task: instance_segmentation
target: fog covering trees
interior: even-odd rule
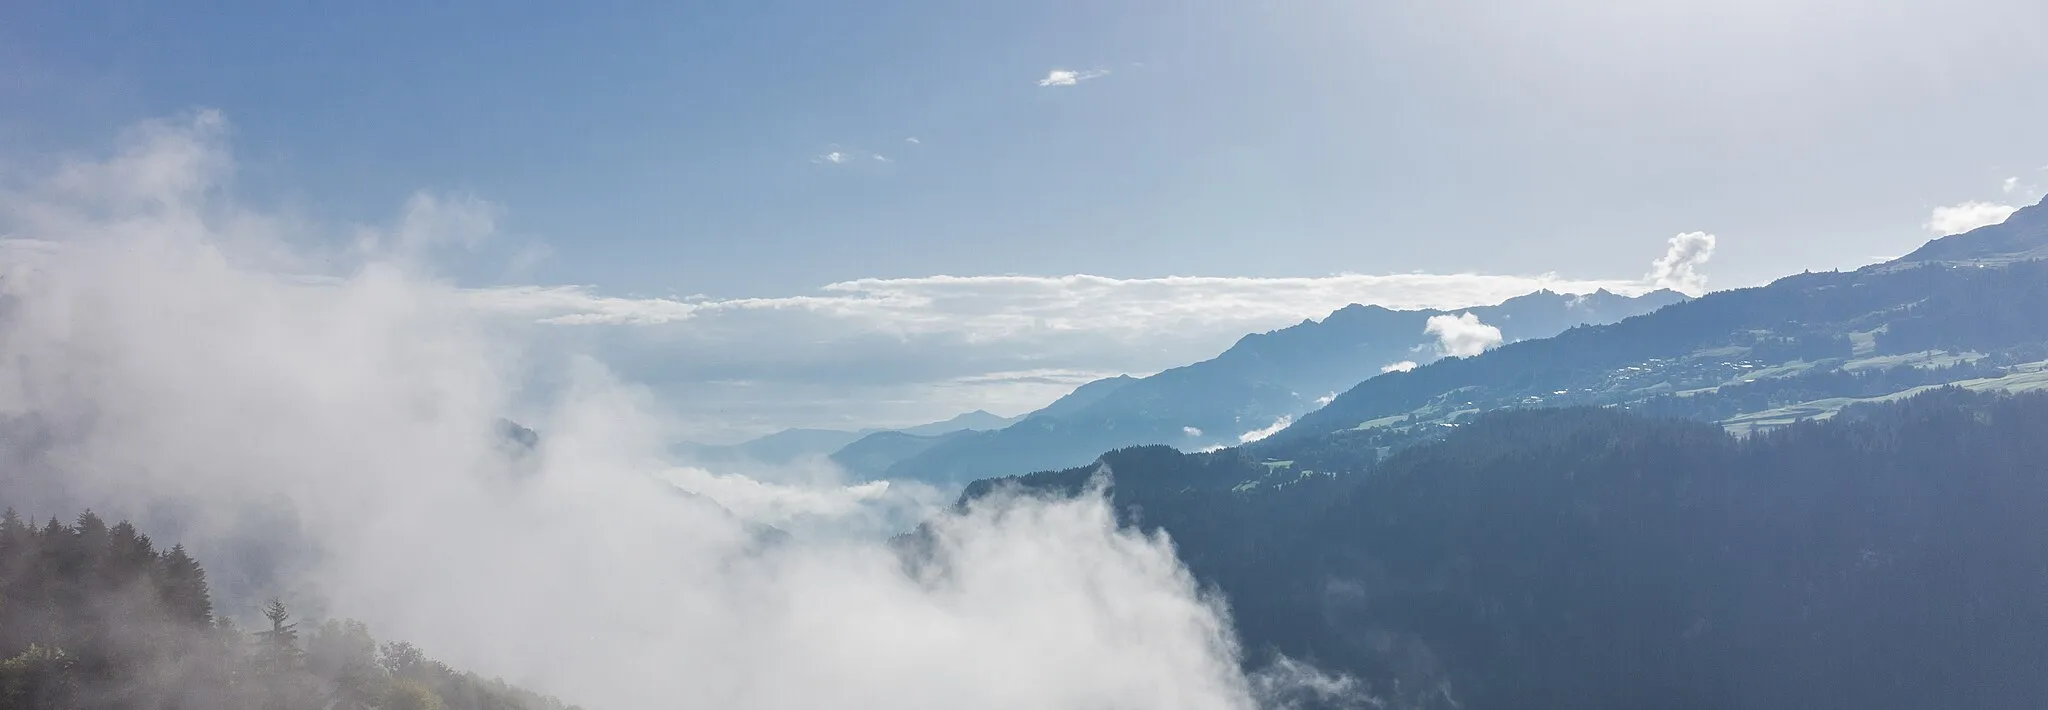
[[[463,667],[594,708],[1252,708],[1293,688],[1340,689],[1293,666],[1247,676],[1224,608],[1194,583],[1166,540],[1120,529],[1102,500],[1006,499],[938,519],[937,563],[916,576],[882,540],[814,534],[763,546],[750,510],[797,510],[849,520],[868,513],[842,485],[729,480],[722,486],[778,504],[716,507],[676,489],[663,450],[673,434],[644,390],[612,377],[573,326],[532,322],[537,291],[463,289],[434,269],[449,252],[477,262],[491,255],[496,207],[460,196],[415,195],[390,226],[331,229],[238,203],[225,119],[204,111],[135,127],[111,151],[0,179],[0,382],[0,501],[39,515],[90,508],[186,546],[205,565],[215,607],[256,632],[270,628],[252,612],[277,598],[298,618],[354,618]],[[503,418],[540,433],[537,447],[506,446]],[[308,665],[326,633],[297,627]]]
[[[272,708],[506,710],[561,710],[562,702],[444,666],[405,641],[378,645],[361,622],[329,620],[303,631],[281,600],[263,608],[264,627],[245,633],[226,617],[215,617],[204,568],[179,545],[158,551],[153,540],[125,521],[111,526],[89,510],[67,525],[53,518],[40,526],[28,524],[10,507],[0,519],[0,659],[0,707],[9,710],[122,710],[126,709],[259,710]]]

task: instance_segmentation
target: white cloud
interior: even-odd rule
[[[511,328],[549,328],[543,342],[600,348],[613,366],[656,389],[673,412],[677,437],[723,442],[790,426],[860,427],[917,424],[976,409],[1015,415],[1046,404],[1089,377],[1154,372],[1215,356],[1245,334],[1285,327],[1357,302],[1395,308],[1459,308],[1494,303],[1532,291],[1641,293],[1652,286],[1644,281],[1571,279],[1552,274],[1412,274],[1346,274],[1285,278],[1194,276],[1119,278],[1089,275],[933,276],[842,281],[808,292],[757,298],[619,293],[584,285],[518,284],[458,291],[456,302],[498,318]],[[233,168],[219,144],[226,130],[216,127],[190,130],[139,131],[132,141],[151,150],[112,158],[132,167],[112,171],[97,163],[72,165],[74,192],[104,203],[110,195],[161,193],[140,176],[180,174],[224,180]],[[421,262],[443,247],[488,250],[501,212],[477,199],[426,195],[414,201],[393,227],[363,240],[395,257]],[[235,254],[272,253],[276,269],[334,273],[325,260],[300,258],[303,251],[279,251],[256,238]],[[265,216],[237,211],[229,235],[284,228]],[[851,170],[878,164],[854,147],[830,145],[847,163],[825,163],[820,169]],[[393,249],[397,244],[427,244],[432,249]],[[129,199],[137,207],[163,203]],[[529,255],[532,245],[510,245]]]
[[[1165,538],[1120,528],[1100,495],[1069,501],[998,499],[932,519],[939,574],[913,579],[890,548],[863,537],[798,537],[766,550],[756,548],[743,521],[846,517],[893,493],[891,488],[773,484],[665,465],[662,416],[649,389],[623,381],[567,329],[514,328],[404,254],[372,249],[345,255],[320,279],[297,269],[336,256],[307,248],[315,240],[226,203],[210,164],[227,162],[199,120],[163,129],[199,146],[203,161],[176,155],[177,140],[143,145],[32,190],[0,194],[0,222],[23,241],[1,250],[0,409],[7,421],[37,421],[38,451],[9,450],[9,502],[39,511],[93,507],[183,542],[206,560],[224,614],[245,616],[271,592],[313,615],[358,616],[385,636],[410,639],[450,663],[558,694],[588,707],[640,707],[650,698],[683,707],[965,707],[1005,709],[1081,706],[1247,710],[1272,697],[1336,686],[1321,681],[1268,688],[1275,675],[1245,676],[1225,612],[1201,592]],[[507,413],[540,432],[540,448],[514,460],[492,428]],[[466,221],[417,222],[429,244]],[[737,515],[680,493],[666,477],[701,490]],[[271,555],[283,564],[267,571],[244,562]]]
[[[828,317],[872,320],[900,332],[966,331],[978,338],[996,339],[1063,331],[1150,332],[1224,323],[1240,335],[1240,327],[1277,327],[1327,313],[1355,302],[1395,308],[1447,308],[1488,304],[1541,289],[1582,294],[1603,288],[1626,294],[1648,290],[1643,282],[1563,279],[1552,275],[1411,274],[1277,278],[1180,276],[1128,279],[1083,275],[1053,276],[940,276],[846,281],[825,285],[817,295],[723,300],[658,298],[634,299],[599,296],[590,288],[522,286],[472,291],[479,305],[558,324],[660,324],[723,313],[806,312]]]
[[[811,162],[824,165],[846,165],[864,161],[885,162],[890,162],[889,158],[881,154],[865,150],[850,148],[843,148],[834,144],[826,152],[813,158]]]
[[[221,183],[234,167],[228,154],[218,149],[226,138],[229,126],[218,111],[202,110],[177,119],[145,121],[123,132],[117,153],[102,160],[69,160],[40,185],[43,197],[71,206],[92,205],[101,209],[158,211],[171,206],[189,205],[199,192]],[[16,204],[14,210],[31,209],[34,205]]]
[[[910,482],[871,481],[854,484],[845,483],[843,472],[823,461],[791,465],[787,470],[767,471],[749,475],[716,472],[697,467],[674,467],[658,475],[662,479],[683,490],[706,497],[744,520],[764,524],[807,537],[856,536],[870,538],[886,537],[911,528],[937,514],[954,500],[950,492]]]
[[[1005,373],[1046,369],[1081,375],[1155,372],[1212,357],[1249,332],[1261,332],[1321,317],[1352,302],[1399,308],[1455,308],[1494,303],[1539,289],[1569,293],[1646,291],[1650,285],[1635,281],[1570,280],[1552,275],[1416,274],[1270,278],[1185,276],[1125,279],[1097,276],[939,276],[835,282],[809,294],[744,299],[613,295],[585,286],[508,286],[463,292],[476,308],[518,321],[575,328],[633,357],[619,365],[661,388],[669,401],[706,415],[690,424],[694,437],[729,439],[789,426],[821,426],[914,424],[980,408],[1012,415],[1042,406],[1066,392],[1050,382],[1006,379]],[[762,418],[728,434],[701,430],[742,425],[741,413]],[[714,384],[724,379],[762,382],[746,390]],[[810,406],[779,408],[779,402],[810,401]]]
[[[1418,367],[1418,363],[1411,361],[1402,361],[1389,364],[1381,368],[1381,373],[1404,372],[1412,371]]]
[[[596,295],[585,286],[506,286],[465,292],[464,296],[481,310],[530,317],[537,323],[557,325],[655,325],[687,320],[703,308],[703,304],[668,298],[621,298]]]
[[[681,488],[711,498],[743,518],[780,525],[808,516],[831,517],[851,514],[888,493],[889,481],[877,481],[848,486],[815,486],[778,484],[735,474],[718,474],[701,468],[686,467],[669,470],[665,478]]]
[[[2015,206],[1978,201],[1968,201],[1954,205],[1936,207],[1924,225],[1927,230],[1938,235],[1946,235],[1962,233],[1981,227],[2001,223],[2019,208]]]
[[[1501,331],[1496,327],[1484,324],[1473,314],[1468,312],[1457,316],[1441,315],[1428,318],[1424,333],[1437,336],[1439,353],[1451,357],[1468,357],[1477,355],[1501,344],[1504,340]]]
[[[1201,429],[1191,426],[1183,427],[1183,432],[1186,436],[1193,437],[1201,437],[1205,433]]]
[[[1705,293],[1707,278],[1699,269],[1712,258],[1717,242],[1715,235],[1702,232],[1691,232],[1677,235],[1669,239],[1666,253],[1653,262],[1651,270],[1644,279],[1658,288],[1668,288],[1694,297]]]
[[[913,144],[921,144],[921,140],[917,137],[908,137],[904,140],[908,143]]]
[[[1330,392],[1323,396],[1316,399],[1315,403],[1317,407],[1325,406],[1334,401],[1338,394],[1337,392]]]
[[[1966,232],[1982,227],[2002,223],[2021,206],[1981,200],[1967,200],[1960,203],[1935,207],[1923,227],[1933,233],[1942,236]],[[2038,186],[2024,182],[2020,176],[2010,176],[2000,182],[2000,192],[2012,199],[2027,201],[2038,199],[2040,190]]]
[[[1290,426],[1292,422],[1292,417],[1284,415],[1275,420],[1270,426],[1245,432],[1239,436],[1239,443],[1246,444],[1256,442],[1267,438]]]
[[[1037,82],[1040,87],[1072,86],[1081,82],[1101,77],[1110,74],[1109,70],[1103,69],[1080,70],[1054,69],[1049,72],[1046,77]]]

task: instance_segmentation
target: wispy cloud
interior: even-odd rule
[[[825,152],[814,157],[811,162],[824,165],[845,165],[862,162],[890,162],[889,158],[882,154],[866,150],[851,148],[843,148],[834,144]]]
[[[1053,69],[1043,78],[1037,82],[1040,87],[1054,87],[1073,86],[1079,83],[1108,75],[1110,71],[1106,69],[1072,70],[1066,69]]]
[[[565,325],[649,325],[675,322],[716,313],[755,312],[807,312],[833,318],[866,320],[895,332],[965,332],[983,340],[1075,331],[1148,332],[1219,324],[1234,328],[1278,327],[1358,302],[1396,308],[1449,308],[1488,304],[1541,289],[1567,293],[1588,293],[1602,288],[1621,293],[1642,293],[1655,284],[1621,280],[1573,280],[1552,275],[1412,274],[1384,275],[1345,274],[1317,277],[1221,277],[1179,276],[1125,279],[1088,275],[1046,276],[946,276],[852,280],[825,285],[814,295],[740,299],[610,298],[583,286],[517,286],[472,290],[479,306],[532,317],[541,322]]]
[[[1503,343],[1503,335],[1497,327],[1482,323],[1474,314],[1468,312],[1457,316],[1442,315],[1430,317],[1426,322],[1425,333],[1436,336],[1439,340],[1439,354],[1451,357],[1468,357],[1477,355]]]
[[[893,493],[923,493],[908,483],[893,491],[891,482],[882,481],[848,484],[830,480],[780,482],[731,473],[716,472],[696,467],[675,467],[662,472],[661,478],[684,490],[710,498],[743,519],[769,524],[786,530],[807,528],[820,522],[857,519],[877,505],[889,501]],[[936,508],[924,501],[906,501],[924,510]]]
[[[1385,365],[1381,369],[1381,373],[1406,372],[1416,369],[1419,365],[1414,361],[1406,360]]]
[[[1937,235],[1948,235],[1966,232],[1982,227],[2001,223],[2020,208],[2019,204],[2007,204],[2006,200],[2032,201],[2039,198],[2040,189],[2037,185],[2026,182],[2020,176],[2010,176],[2000,182],[1999,191],[2008,198],[1999,201],[1981,200],[1966,200],[1959,203],[1935,207],[1922,227]]]
[[[1081,383],[1105,376],[1154,372],[1215,356],[1243,336],[1318,318],[1353,302],[1399,308],[1458,308],[1494,303],[1532,291],[1641,293],[1655,285],[1641,280],[1572,279],[1552,274],[1411,274],[1354,274],[1277,278],[1214,276],[1110,277],[1090,275],[936,276],[842,280],[805,292],[758,298],[620,293],[585,284],[520,284],[452,290],[450,301],[500,327],[529,334],[552,347],[588,346],[676,409],[679,426],[715,439],[787,426],[912,425],[983,407],[1009,416],[1041,406]],[[4,205],[11,210],[15,235],[76,230],[78,215],[161,209],[161,205],[215,201],[204,188],[232,177],[218,116],[206,115],[177,126],[139,127],[129,139],[139,147],[107,161],[70,165],[37,198]],[[366,231],[348,247],[360,253],[419,262],[427,272],[437,249],[461,248],[465,260],[505,257],[513,264],[535,258],[533,244],[496,245],[491,239],[502,215],[494,205],[471,198],[423,195],[404,205],[392,227]],[[347,275],[331,273],[332,262],[279,252],[273,271],[320,276],[293,280],[306,288],[335,288]],[[235,227],[222,237],[276,230],[271,217],[209,204]],[[17,241],[0,246],[0,260],[35,259],[54,247]],[[833,169],[855,169],[858,148],[834,145],[825,153],[841,155]],[[272,239],[254,239],[240,254],[264,253]]]
[[[469,307],[527,327],[569,329],[555,336],[600,343],[616,365],[688,411],[681,415],[694,428],[751,433],[786,426],[853,426],[912,424],[979,408],[1014,415],[1043,405],[1082,383],[1117,374],[1141,375],[1212,357],[1246,333],[1285,327],[1357,302],[1400,308],[1448,308],[1493,303],[1538,289],[1584,294],[1600,288],[1639,293],[1648,287],[1640,282],[1571,280],[1553,276],[1352,274],[1301,278],[1202,277],[1002,276],[863,279],[830,284],[809,294],[737,299],[696,296],[613,295],[589,286],[516,285],[460,291]]]
[[[1256,442],[1269,437],[1290,426],[1292,422],[1292,417],[1284,415],[1278,418],[1269,426],[1243,433],[1239,437],[1239,443],[1244,444]]]
[[[515,285],[468,291],[468,295],[476,305],[485,310],[529,316],[537,323],[556,325],[656,325],[689,319],[705,308],[707,304],[663,297],[629,298],[599,295],[582,286],[551,286]]]
[[[1927,230],[1938,235],[1957,234],[1985,226],[2001,223],[2017,210],[2017,206],[1972,200],[1953,205],[1935,207],[1924,226]]]
[[[706,423],[752,425],[731,416],[739,411],[758,415],[762,427],[911,424],[983,407],[1009,416],[1041,406],[1084,381],[1119,373],[1144,374],[1212,357],[1241,337],[1321,317],[1352,302],[1399,308],[1455,308],[1494,303],[1539,289],[1570,293],[1647,291],[1655,285],[1637,280],[1574,280],[1551,275],[1428,274],[1342,275],[1278,278],[1235,277],[953,276],[852,280],[830,284],[808,294],[746,299],[615,295],[587,286],[509,286],[465,291],[475,308],[540,326],[567,327],[608,344],[637,378],[651,381],[677,401],[720,414]],[[756,382],[746,389],[719,382]]]

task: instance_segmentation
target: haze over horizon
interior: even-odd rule
[[[655,708],[989,710],[2037,709],[2048,702],[2048,469],[2048,44],[2041,0],[1439,0],[547,3],[25,2],[0,8],[0,710],[651,710]]]
[[[2048,52],[2019,28],[2048,24],[2047,9],[2019,0],[1913,3],[1841,13],[1840,1],[1672,3],[1624,11],[1586,0],[1548,0],[1475,13],[1454,3],[1302,3],[1285,9],[1198,2],[1171,14],[1079,4],[792,9],[771,3],[693,10],[436,6],[391,23],[369,8],[315,15],[250,4],[200,19],[151,7],[88,3],[13,8],[0,26],[0,103],[37,108],[0,115],[0,163],[17,182],[83,156],[106,156],[112,135],[150,121],[194,131],[214,200],[296,226],[303,241],[337,247],[364,227],[447,220],[470,237],[440,261],[441,273],[504,312],[561,326],[564,337],[595,344],[674,407],[680,435],[718,441],[793,426],[857,428],[933,421],[973,409],[1022,414],[1095,377],[1153,372],[1211,356],[1240,336],[1318,317],[1352,301],[1402,307],[1479,305],[1538,289],[1641,288],[1672,235],[1704,231],[1722,240],[1709,268],[1714,288],[1753,285],[1807,269],[1849,268],[1906,252],[1928,237],[1994,221],[2041,196],[2048,140],[2021,118],[2048,108],[2048,92],[2031,80]]]

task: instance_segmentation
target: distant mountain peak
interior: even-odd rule
[[[1615,322],[1683,299],[1668,294],[1649,298],[1602,294],[1564,294],[1546,289],[1491,305],[1474,305],[1449,311],[1434,309],[1394,310],[1379,305],[1349,304],[1322,319],[1246,336],[1215,358],[1166,370],[1145,378],[1122,376],[1090,382],[1010,428],[937,442],[895,442],[891,451],[925,448],[889,466],[881,476],[944,483],[1084,464],[1103,451],[1141,445],[1200,446],[1237,442],[1278,422],[1290,421],[1328,403],[1323,394],[1344,390],[1383,373],[1389,365],[1427,359],[1436,338],[1428,333],[1428,319],[1445,314],[1472,313],[1511,341],[1547,337],[1581,325]]]
[[[1013,423],[1015,419],[996,415],[985,410],[978,409],[938,422],[892,430],[909,434],[925,436],[939,435],[964,430],[982,430],[999,429]]]

